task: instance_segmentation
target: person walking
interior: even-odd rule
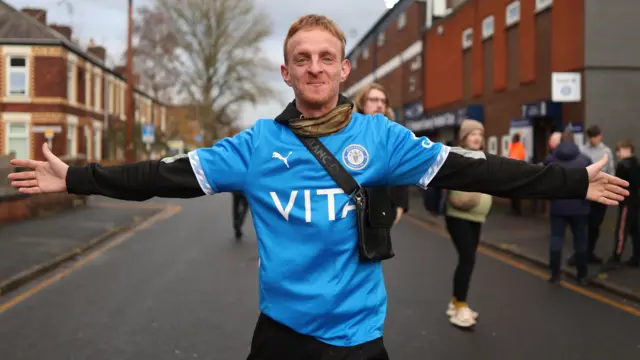
[[[476,192],[453,191],[448,192],[445,210],[445,218],[446,226],[458,254],[458,261],[453,278],[453,295],[446,312],[451,323],[462,328],[470,328],[476,324],[478,313],[470,309],[467,303],[467,297],[474,267],[482,228],[491,209],[492,203],[492,196]],[[460,124],[459,137],[459,144],[462,148],[474,151],[481,151],[484,135],[484,129],[483,124],[475,120],[466,119]]]
[[[371,195],[377,187],[418,185],[424,188],[431,185],[454,190],[485,193],[503,197],[543,198],[583,198],[615,206],[628,195],[627,182],[600,171],[607,159],[586,168],[574,169],[551,165],[543,167],[480,152],[446,146],[416,134],[381,115],[367,116],[353,112],[353,104],[339,93],[340,84],[349,76],[350,62],[345,57],[346,36],[330,18],[312,14],[300,17],[291,26],[284,41],[284,62],[280,70],[284,82],[293,89],[294,99],[275,119],[259,119],[251,128],[217,142],[212,147],[196,149],[184,155],[123,165],[105,166],[93,163],[83,166],[70,166],[51,153],[46,143],[42,144],[45,161],[17,159],[12,163],[32,170],[8,175],[12,185],[25,194],[66,192],[85,195],[98,194],[112,198],[141,202],[153,198],[192,198],[226,192],[243,191],[254,214],[259,260],[259,314],[247,359],[298,360],[302,359],[389,360],[383,338],[383,331],[387,310],[387,297],[381,259],[394,255],[386,247],[372,255],[362,247],[378,239],[363,222],[364,216],[384,227],[388,222]],[[343,168],[357,184],[353,193],[346,193],[333,178]]]
[[[549,281],[556,284],[560,279],[560,272],[562,260],[562,250],[565,236],[566,226],[570,227],[573,236],[574,250],[574,256],[577,269],[577,282],[585,286],[587,281],[588,267],[587,260],[588,239],[587,235],[588,217],[590,211],[589,202],[584,199],[556,199],[550,201],[550,224],[551,232],[549,246],[549,266],[551,275]],[[548,156],[543,162],[544,165],[557,164],[570,168],[583,168],[591,165],[591,161],[588,157],[581,153],[573,138],[573,133],[569,130],[562,135],[562,140],[553,153]]]
[[[249,205],[246,198],[242,192],[232,192],[233,204],[233,209],[232,213],[233,217],[233,225],[235,234],[235,238],[238,240],[242,238],[243,235],[242,230],[242,226],[246,218],[247,213],[249,209]]]
[[[509,150],[508,157],[515,160],[524,161],[526,158],[526,150],[521,140],[521,136],[518,132],[512,136],[511,144],[509,146]],[[511,211],[513,215],[519,216],[522,214],[521,205],[521,199],[517,198],[511,198]]]
[[[395,116],[389,105],[389,101],[388,92],[379,83],[373,83],[363,87],[356,96],[354,103],[354,111],[367,115],[372,115],[381,114],[390,120],[395,121]],[[391,186],[387,188],[393,208],[396,210],[396,214],[394,224],[398,223],[403,215],[409,211],[409,190],[407,186]]]
[[[614,157],[611,149],[602,142],[603,134],[599,126],[595,125],[587,128],[586,133],[588,140],[587,144],[583,147],[582,152],[590,158],[594,163],[600,160],[606,155],[608,160],[604,166],[603,171],[608,174],[614,174],[615,168],[614,161]],[[588,239],[587,258],[589,263],[598,264],[602,264],[602,258],[597,256],[595,253],[597,242],[600,236],[600,230],[606,214],[607,207],[597,203],[591,203],[588,221]],[[568,261],[569,266],[575,266],[575,259],[572,256]]]
[[[618,208],[614,238],[614,245],[612,255],[607,262],[606,267],[619,266],[621,264],[625,246],[628,237],[631,237],[633,249],[632,256],[623,264],[636,268],[640,267],[640,172],[640,162],[634,152],[634,147],[630,139],[618,141],[616,148],[616,154],[619,160],[615,173],[616,176],[629,182],[629,186],[630,196],[623,201]]]

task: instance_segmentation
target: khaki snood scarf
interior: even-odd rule
[[[334,108],[329,112],[321,117],[313,118],[306,118],[302,116],[300,119],[290,120],[289,125],[290,129],[296,134],[307,137],[319,137],[331,135],[340,131],[348,125],[352,116],[352,104],[343,104]]]

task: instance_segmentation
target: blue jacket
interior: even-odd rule
[[[589,166],[592,162],[588,157],[582,154],[578,146],[572,142],[563,141],[558,146],[555,151],[546,158],[543,162],[545,165],[556,164],[571,168],[580,168]],[[588,215],[590,211],[590,206],[588,200],[574,199],[559,199],[550,201],[550,215],[569,216]]]

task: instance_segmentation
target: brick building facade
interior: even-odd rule
[[[352,64],[352,73],[343,85],[342,91],[347,96],[353,98],[362,87],[373,82],[378,82],[386,88],[390,95],[390,105],[393,109],[399,122],[404,122],[407,118],[406,113],[414,113],[416,107],[421,108],[423,92],[422,53],[422,30],[425,20],[425,1],[412,1],[402,0],[384,14],[353,48],[347,56]]]
[[[48,141],[56,155],[72,157],[84,156],[91,161],[102,160],[104,152],[104,136],[107,126],[120,127],[126,119],[125,104],[126,81],[124,77],[124,68],[109,69],[105,63],[106,49],[92,43],[88,49],[82,49],[71,40],[72,29],[65,26],[47,24],[45,9],[25,9],[21,12],[0,1],[0,23],[5,24],[0,35],[0,118],[0,154],[15,152],[17,157],[42,159],[41,143]],[[136,122],[141,123],[155,122],[157,128],[164,128],[166,121],[166,106],[139,89],[134,89],[134,97]]]
[[[487,136],[486,149],[492,153],[506,154],[511,136],[518,131],[524,136],[530,160],[537,161],[547,153],[546,141],[550,133],[572,124],[575,132],[580,135],[585,127],[597,124],[604,130],[604,141],[612,146],[619,138],[640,136],[640,123],[633,119],[640,111],[640,103],[633,98],[640,88],[640,48],[632,46],[634,30],[639,27],[635,16],[640,10],[640,1],[621,0],[615,4],[593,0],[429,0],[425,1],[401,1],[378,21],[349,55],[349,59],[358,63],[344,87],[344,93],[352,97],[362,85],[375,81],[382,83],[391,92],[391,103],[398,114],[401,107],[412,117],[402,116],[404,124],[416,133],[441,141],[455,140],[461,119],[471,118],[484,122]],[[552,73],[569,72],[580,74],[581,102],[552,102]],[[420,53],[410,53],[415,58],[422,57],[422,88],[415,93],[407,91],[407,75],[411,73],[411,63],[403,55],[412,44],[419,44]],[[404,33],[395,26],[402,16],[406,16],[407,25]],[[377,35],[384,32],[386,48],[376,45]],[[412,94],[421,93],[422,99],[411,104]],[[363,54],[366,48],[371,49],[366,60]],[[411,36],[418,33],[416,43]]]

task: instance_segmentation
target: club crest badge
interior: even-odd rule
[[[353,170],[361,170],[367,166],[369,159],[369,154],[367,150],[362,146],[358,144],[351,144],[345,148],[342,154],[342,159],[344,164],[349,168]]]

